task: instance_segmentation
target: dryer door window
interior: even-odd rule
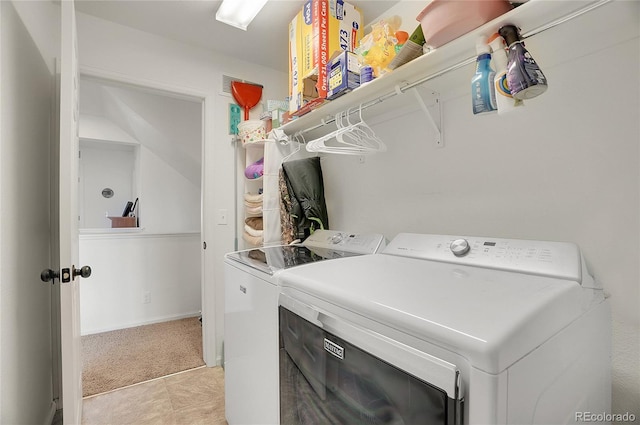
[[[446,392],[370,354],[280,306],[279,314],[280,324],[280,406],[281,424],[452,424],[461,423],[462,401],[450,398]]]

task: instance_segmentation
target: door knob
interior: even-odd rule
[[[83,278],[87,278],[87,277],[91,276],[92,271],[91,267],[87,266],[83,266],[82,268],[78,269],[75,268],[75,265],[73,268],[73,278],[71,279],[75,279],[75,277],[79,276]]]
[[[44,269],[41,273],[41,280],[44,282],[48,282],[55,283],[55,279],[60,277],[59,276],[59,272],[55,271],[51,269]]]

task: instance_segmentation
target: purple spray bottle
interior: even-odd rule
[[[507,25],[499,28],[499,33],[505,40],[508,48],[507,80],[513,98],[521,100],[530,99],[544,93],[548,87],[546,78],[529,52],[525,49],[524,44],[520,37],[517,26],[511,25]]]

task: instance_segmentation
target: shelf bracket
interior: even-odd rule
[[[442,112],[440,98],[440,94],[432,90],[427,89],[421,86],[417,86],[410,89],[410,90],[414,95],[418,104],[425,114],[428,122],[434,131],[434,142],[436,147],[440,148],[444,147],[444,140],[442,132]]]

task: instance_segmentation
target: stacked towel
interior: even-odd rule
[[[263,217],[250,217],[245,220],[245,223],[243,235],[243,239],[253,245],[259,246],[263,244]]]
[[[263,236],[263,217],[250,217],[245,220],[245,228],[244,226],[245,231],[252,236]]]
[[[249,235],[247,232],[243,232],[243,239],[248,243],[254,246],[262,246],[263,244],[263,237],[261,236],[258,237]]]
[[[258,215],[262,215],[263,201],[263,197],[262,193],[258,194],[245,193],[244,197],[244,201],[246,214],[251,216]]]
[[[250,244],[256,246],[261,246],[263,243],[263,217],[261,216],[263,209],[263,197],[262,193],[257,194],[245,193],[244,197],[245,211],[248,218],[245,219],[245,223],[243,235],[243,239]]]

